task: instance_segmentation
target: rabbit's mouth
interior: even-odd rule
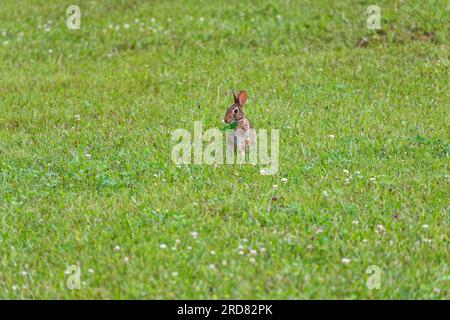
[[[224,118],[224,123],[228,124],[232,124],[230,123],[237,121],[232,117],[230,118]]]

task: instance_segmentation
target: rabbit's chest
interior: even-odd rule
[[[248,119],[247,118],[243,118],[242,120],[238,122],[236,129],[238,129],[238,128],[244,131],[246,131],[250,129],[251,127],[251,125]]]
[[[249,129],[252,129],[252,126],[250,122],[247,118],[243,118],[240,122],[238,122],[236,129],[235,127],[235,132],[238,130],[242,130],[244,134],[242,137],[244,143],[244,147],[246,147],[250,145],[255,139],[255,135],[254,131]],[[235,135],[235,146],[237,143],[237,138]]]

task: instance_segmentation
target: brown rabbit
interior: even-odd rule
[[[251,143],[255,140],[255,136],[254,131],[251,124],[249,120],[245,117],[243,107],[247,100],[248,96],[247,92],[245,90],[241,90],[237,95],[233,89],[234,104],[228,107],[224,118],[224,122],[228,124],[235,122],[237,124],[234,130],[235,136],[234,143],[237,148],[241,153],[245,153]],[[236,136],[243,136],[243,143],[239,144],[236,140]]]

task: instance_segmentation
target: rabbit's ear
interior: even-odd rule
[[[234,99],[234,103],[237,103],[235,104],[239,103],[238,95],[236,93],[233,87],[232,92]]]
[[[246,103],[248,96],[247,92],[244,90],[243,90],[239,92],[238,98],[238,102],[240,105],[244,105]]]

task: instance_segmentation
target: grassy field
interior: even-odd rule
[[[66,28],[66,9],[73,1],[1,1],[0,8],[0,299],[90,298],[101,299],[222,298],[289,299],[324,298],[413,299],[450,299],[449,243],[450,173],[449,43],[448,36],[449,3],[445,1],[252,1],[77,1],[82,13],[80,31]],[[280,169],[276,176],[260,176],[258,166],[240,165],[175,165],[171,159],[171,133],[180,127],[192,131],[194,121],[202,121],[205,128],[221,127],[226,107],[232,102],[231,89],[247,89],[250,97],[245,111],[256,128],[280,129]],[[368,30],[366,8],[373,3],[381,6],[381,30]],[[367,288],[368,267],[374,265],[380,269],[380,289]],[[79,273],[67,269],[71,266],[79,266],[80,288],[71,290],[66,283]]]

